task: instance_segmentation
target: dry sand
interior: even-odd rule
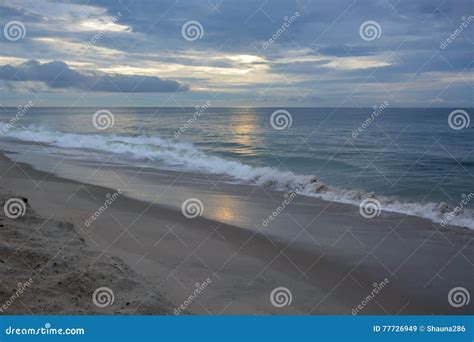
[[[73,224],[39,216],[30,206],[26,204],[26,211],[23,216],[11,219],[3,215],[2,224],[0,228],[0,314],[12,315],[31,314],[46,314],[50,315],[63,314],[171,314],[171,306],[166,300],[153,292],[153,287],[116,257],[110,257],[88,248],[84,240],[76,231]],[[114,297],[113,304],[103,307],[94,306],[92,298],[94,290],[104,286],[113,289]],[[8,199],[22,197],[0,188],[0,202],[3,206]],[[148,298],[145,303],[142,298]]]
[[[171,311],[182,304],[191,314],[349,314],[365,300],[361,314],[460,314],[473,313],[473,304],[454,309],[447,301],[448,291],[455,286],[465,286],[473,295],[474,273],[473,232],[467,229],[440,226],[420,218],[391,214],[384,214],[372,220],[362,219],[355,207],[327,202],[300,196],[288,209],[288,214],[296,218],[313,217],[302,232],[297,221],[294,228],[303,239],[316,241],[311,248],[277,239],[261,229],[250,230],[202,217],[188,219],[176,208],[140,201],[121,195],[89,227],[83,223],[117,190],[80,183],[37,171],[25,164],[13,163],[6,157],[0,157],[1,186],[27,197],[31,205],[43,218],[32,216],[31,209],[25,219],[5,220],[6,226],[2,232],[2,272],[9,275],[0,286],[10,292],[34,273],[34,285],[19,298],[34,313],[164,313],[170,311],[163,297],[172,303]],[[115,304],[100,310],[91,303],[91,294],[98,286],[107,286],[115,291]],[[247,200],[252,205],[261,209],[263,218],[280,203],[264,197],[267,191],[255,191]],[[271,304],[270,295],[275,287],[287,287],[292,293],[292,304],[279,308]],[[217,202],[241,197],[231,191],[213,191]],[[374,283],[380,284],[386,278],[388,284],[372,298]],[[197,295],[195,289],[208,279],[210,284]],[[15,303],[16,313],[21,313],[22,304]],[[22,253],[13,254],[23,244]],[[38,230],[45,217],[48,221]]]

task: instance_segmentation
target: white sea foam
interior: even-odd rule
[[[383,196],[378,196],[364,191],[331,186],[319,181],[315,176],[307,175],[298,175],[288,171],[283,171],[269,167],[256,167],[204,153],[191,144],[149,136],[130,136],[81,134],[57,132],[52,132],[37,126],[30,126],[24,129],[11,129],[6,132],[6,136],[26,141],[40,142],[63,148],[82,149],[91,149],[107,153],[122,154],[130,158],[152,160],[169,167],[178,167],[186,170],[226,175],[243,182],[265,186],[281,190],[290,190],[299,189],[300,194],[320,198],[324,200],[357,205],[364,199],[370,197],[376,198],[381,205],[383,211],[399,213],[416,216],[429,219],[440,224],[445,216],[453,211],[451,207],[443,203],[429,203],[401,202],[396,199]],[[474,209],[464,209],[462,213],[458,213],[451,218],[448,224],[474,229]],[[0,132],[4,124],[0,124]]]

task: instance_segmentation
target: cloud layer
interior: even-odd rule
[[[0,7],[0,29],[13,20],[22,22],[26,29],[25,38],[13,42],[0,38],[0,62],[4,99],[27,98],[29,89],[38,93],[45,91],[23,81],[39,81],[48,86],[48,93],[41,98],[59,101],[50,94],[51,89],[87,89],[88,102],[94,103],[104,92],[129,93],[134,105],[197,105],[211,98],[219,105],[274,106],[294,105],[309,106],[372,106],[388,100],[393,106],[473,106],[472,91],[474,84],[472,53],[474,41],[474,21],[464,25],[473,14],[472,0],[427,0],[411,1],[370,0],[358,1],[336,0],[325,2],[310,0],[228,0],[190,1],[161,0],[124,1],[108,0],[43,0],[40,7],[32,6],[28,0],[13,0]],[[183,37],[183,25],[197,21],[203,29],[195,40]],[[362,36],[360,28],[366,22],[375,22],[379,29],[373,40]],[[64,101],[72,101],[77,94],[61,90]],[[122,99],[119,93],[107,98],[118,105]],[[14,81],[9,81],[15,67],[19,73]],[[148,91],[156,94],[144,96]],[[33,59],[42,63],[27,62]],[[453,35],[448,44],[444,44]]]
[[[0,67],[0,79],[5,81],[24,82],[28,81],[41,82],[52,88],[71,88],[89,91],[103,92],[136,93],[171,92],[180,91],[187,91],[189,88],[171,80],[164,80],[155,76],[125,75],[111,75],[91,73],[87,74],[81,73],[73,70],[65,63],[61,61],[54,61],[42,64],[35,60],[30,60],[18,66],[7,65]]]

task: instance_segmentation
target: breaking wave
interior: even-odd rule
[[[425,218],[437,223],[442,223],[474,229],[474,210],[464,208],[461,212],[444,203],[431,203],[403,202],[394,198],[376,195],[372,193],[355,189],[346,189],[325,184],[313,175],[299,175],[289,171],[283,171],[269,167],[257,167],[207,154],[197,149],[193,144],[144,135],[140,136],[102,135],[67,133],[50,131],[37,126],[30,126],[23,129],[9,129],[5,131],[5,136],[21,140],[43,143],[63,148],[80,149],[90,149],[107,153],[122,154],[130,158],[152,160],[168,167],[174,167],[191,171],[226,175],[238,181],[269,187],[279,190],[290,191],[297,189],[299,193],[329,201],[357,205],[365,198],[375,198],[381,205],[382,211],[400,213]],[[4,128],[6,124],[0,124],[0,131]],[[445,220],[449,215],[449,223]]]

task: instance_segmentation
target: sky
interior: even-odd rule
[[[470,0],[345,0],[318,1],[314,0],[202,0],[198,1],[154,0],[92,0],[88,1],[0,0],[0,104],[4,106],[26,105],[31,100],[38,106],[123,106],[199,106],[209,101],[215,106],[312,107],[371,107],[387,102],[393,107],[473,107],[474,1]]]

